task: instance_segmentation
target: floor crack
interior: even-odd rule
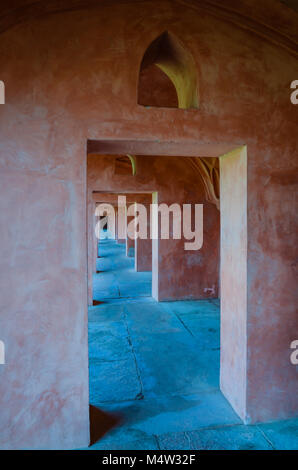
[[[158,437],[157,435],[153,434],[154,439],[155,439],[158,450],[162,450],[161,449]]]
[[[138,365],[135,351],[133,345],[128,325],[127,320],[127,314],[125,306],[123,309],[123,318],[125,326],[127,333],[127,339],[131,349],[131,351],[133,355],[136,371],[137,376],[140,386],[140,392],[136,395],[135,399],[138,400],[142,400],[144,397],[144,392],[142,380],[140,371]]]
[[[175,315],[184,327],[192,337],[195,337],[191,330],[190,330],[180,317],[177,313],[174,313]]]
[[[275,448],[273,444],[268,437],[264,431],[257,425],[256,424],[256,429],[258,429],[265,439],[273,449],[274,451],[275,449]]]

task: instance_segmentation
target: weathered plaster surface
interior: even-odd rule
[[[106,5],[96,9],[61,13],[20,24],[2,34],[0,46],[0,75],[6,86],[6,104],[0,106],[1,224],[1,300],[0,333],[6,347],[6,366],[0,366],[1,448],[67,448],[83,446],[88,443],[88,396],[86,250],[86,139],[130,139],[180,143],[197,142],[201,147],[211,144],[248,145],[248,204],[247,225],[248,234],[247,391],[246,415],[250,421],[263,421],[297,415],[297,371],[289,360],[289,343],[297,337],[296,209],[293,203],[296,186],[293,176],[296,166],[297,109],[289,100],[291,81],[296,78],[297,62],[292,46],[297,28],[294,14],[290,10],[272,14],[273,29],[267,28],[262,36],[262,26],[244,28],[223,15],[214,15],[204,9],[198,14],[180,2],[148,2]],[[139,64],[149,43],[165,30],[171,30],[190,51],[196,64],[200,89],[199,110],[148,108],[136,105]],[[256,18],[265,12],[260,2],[254,2]],[[287,33],[280,38],[274,33],[279,26]],[[241,13],[253,10],[246,0]]]
[[[246,148],[243,147],[220,158],[220,184],[221,230],[220,247],[221,259],[220,266],[221,298],[221,368],[220,377],[221,389],[241,418],[246,422],[247,352],[247,155]]]

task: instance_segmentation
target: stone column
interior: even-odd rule
[[[135,217],[134,214],[132,215],[127,215],[127,220],[126,241],[126,256],[130,257],[134,257],[135,255],[135,239],[131,237],[135,237],[135,226],[134,221]],[[133,203],[131,209],[128,206],[128,210],[133,210],[134,210],[134,206]]]
[[[120,244],[126,244],[126,233],[127,223],[126,219],[127,219],[126,209],[126,205],[123,204],[122,205],[120,201],[120,205],[118,202],[117,219],[117,242]],[[119,196],[118,200],[119,202],[120,198]]]
[[[152,271],[152,241],[150,237],[150,203],[142,203],[147,212],[146,226],[147,230],[147,238],[137,237],[135,241],[135,268],[137,272]],[[137,213],[137,204],[135,207]]]
[[[160,301],[218,298],[219,270],[219,212],[215,205],[206,201],[203,193],[186,195],[184,191],[169,193],[161,191],[154,193],[154,199],[160,207],[162,203],[170,209],[173,203],[181,209],[181,238],[174,237],[173,211],[169,210],[170,218],[170,230],[168,239],[161,237],[162,221],[163,217],[159,214],[153,214],[151,226],[154,232],[158,226],[158,237],[152,240],[152,289],[154,298]],[[188,229],[198,234],[191,239],[183,237],[184,229],[183,224],[184,210],[184,204],[190,208],[192,227],[186,223]],[[199,237],[203,239],[203,245],[197,248],[194,240]],[[199,217],[203,209],[202,222],[198,220],[196,227],[194,226],[195,214]],[[174,218],[176,227],[180,226],[177,213]]]

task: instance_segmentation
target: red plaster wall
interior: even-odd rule
[[[290,82],[297,78],[297,55],[293,54],[295,14],[274,4],[269,17],[258,0],[246,0],[241,15],[225,15],[213,8],[173,1],[117,3],[90,10],[57,13],[20,24],[2,33],[0,45],[0,75],[6,86],[6,104],[0,107],[1,223],[1,257],[0,336],[5,343],[7,364],[0,367],[1,448],[73,448],[88,444],[88,378],[86,256],[86,139],[128,139],[208,143],[246,144],[248,153],[248,225],[247,398],[244,412],[251,422],[296,416],[298,408],[296,369],[289,361],[289,343],[297,337],[296,242],[297,224],[295,203],[297,156],[297,107],[290,103]],[[165,30],[171,30],[191,52],[197,65],[200,98],[198,110],[147,108],[137,105],[138,70],[146,46]],[[266,13],[265,23],[273,22],[273,29],[268,29],[257,22]],[[254,22],[245,19],[255,7]],[[274,34],[280,23],[284,35]]]

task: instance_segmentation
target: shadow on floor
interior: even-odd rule
[[[93,306],[96,306],[104,304],[106,302],[95,300],[93,300]]]
[[[102,411],[102,410],[92,405],[89,405],[90,423],[90,445],[93,445],[114,428],[121,425],[123,422],[123,417],[119,414]]]

